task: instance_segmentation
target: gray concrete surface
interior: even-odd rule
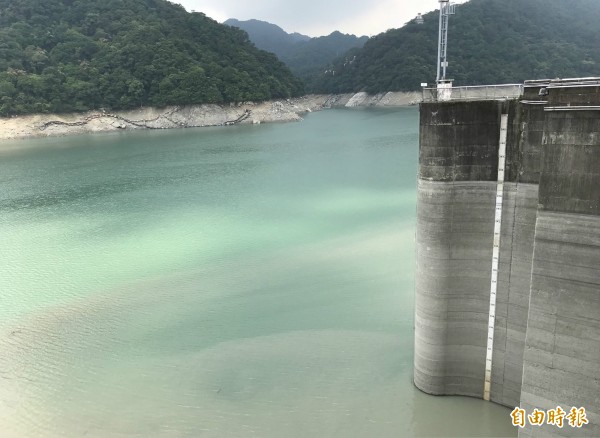
[[[519,403],[522,372],[522,358],[525,336],[538,191],[538,184],[519,184],[518,179],[524,172],[521,156],[525,153],[532,155],[528,142],[522,145],[521,108],[514,102],[449,102],[421,104],[421,142],[418,190],[415,355],[415,384],[424,391],[433,394],[482,396],[484,379],[490,297],[491,268],[498,167],[499,118],[503,111],[509,113],[510,119],[507,143],[507,182],[504,186],[504,200],[492,376],[491,400],[512,407]]]
[[[496,186],[494,182],[461,182],[449,183],[419,180],[418,187],[415,364],[415,384],[422,390],[432,394],[482,396],[490,293],[491,264]],[[531,184],[506,183],[500,261],[492,377],[492,401],[508,406],[517,406],[520,398],[522,363],[528,307],[538,186]]]
[[[418,189],[417,244],[415,370],[415,384],[424,391],[432,394],[482,396],[485,366],[486,332],[489,309],[489,292],[494,216],[495,182],[463,182],[449,183],[420,180]]]
[[[519,404],[521,390],[523,355],[529,306],[529,299],[538,192],[538,186],[534,184],[505,183],[500,259],[493,360],[491,401],[513,408]]]
[[[535,408],[547,410],[560,406],[567,412],[573,407],[585,407],[590,424],[579,430],[568,427],[561,429],[551,426],[541,428],[528,425],[519,436],[581,436],[600,437],[600,216],[539,211],[537,220],[531,294],[524,362],[521,408],[531,411]]]
[[[547,81],[526,86],[523,101],[437,102],[421,104],[420,157],[418,193],[416,302],[415,325],[415,385],[427,393],[482,397],[490,297],[490,278],[498,155],[499,118],[502,113],[509,114],[499,270],[492,370],[491,401],[510,407],[520,406],[526,410],[585,407],[590,424],[581,428],[529,425],[519,432],[520,436],[600,436],[600,110],[600,85],[573,86],[573,82]],[[548,87],[548,95],[539,95],[539,89]],[[572,106],[596,107],[574,110]]]
[[[600,110],[569,111],[546,111],[542,143],[540,188],[531,283],[530,306],[524,356],[521,407],[525,409],[554,409],[560,405],[567,412],[573,407],[585,407],[589,424],[577,430],[569,426],[560,429],[552,426],[536,427],[528,425],[519,436],[600,436]],[[600,87],[559,87],[550,89],[548,104],[551,108],[587,105],[596,106],[600,104]]]

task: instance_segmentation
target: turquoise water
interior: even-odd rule
[[[0,153],[0,419],[3,437],[248,436],[496,436],[515,435],[506,409],[473,399],[429,397],[412,386],[414,287],[414,236],[418,147],[418,111],[414,108],[390,110],[332,110],[311,114],[301,123],[164,131],[150,131],[5,142]]]

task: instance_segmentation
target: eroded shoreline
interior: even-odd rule
[[[184,128],[293,121],[302,120],[302,114],[334,107],[356,107],[363,106],[394,107],[416,104],[420,99],[420,93],[391,92],[374,95],[363,93],[332,95],[309,95],[297,98],[254,103],[250,102],[222,105],[210,104],[154,108],[150,107],[124,111],[91,111],[83,113],[57,114],[39,114],[4,118],[0,118],[0,140],[72,135],[122,130],[143,129],[163,129]]]

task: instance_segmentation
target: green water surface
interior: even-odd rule
[[[301,123],[162,131],[146,131],[9,142],[0,144],[0,437],[382,437],[429,436],[516,436],[506,409],[474,399],[430,397],[416,390],[412,383],[414,293],[414,241],[418,147],[418,112],[416,108],[388,110],[332,110],[311,114]]]

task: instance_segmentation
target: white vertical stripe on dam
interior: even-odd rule
[[[498,175],[497,186],[495,216],[493,248],[490,295],[490,302],[488,330],[486,360],[485,365],[484,400],[488,401],[490,400],[494,335],[496,312],[496,302],[498,279],[499,261],[500,243],[502,220],[502,210],[504,194],[504,186],[507,132],[508,126],[508,114],[501,114],[501,120],[499,146]]]

